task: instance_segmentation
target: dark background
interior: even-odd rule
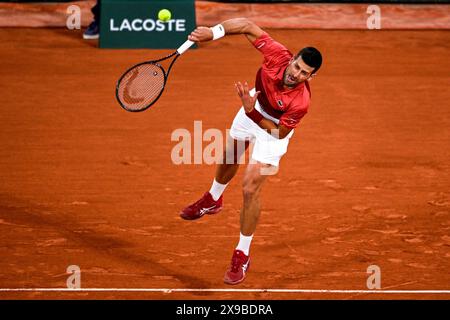
[[[253,1],[249,0],[245,1],[231,0],[215,0],[212,2],[222,2],[239,3],[237,2],[246,3],[267,3],[272,2],[272,3],[276,2],[281,3],[314,3],[371,3],[375,4],[386,3],[420,3],[433,4],[431,3],[441,4],[450,3],[450,0],[379,0],[375,1],[365,0],[352,0],[340,1],[334,0],[336,1],[322,0],[265,0]],[[74,0],[51,0],[47,1],[39,0],[26,0],[18,1],[8,0],[6,1],[0,1],[1,2],[70,2]]]

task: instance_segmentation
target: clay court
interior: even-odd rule
[[[438,293],[234,292],[22,292],[0,291],[0,299],[108,299],[115,298],[167,299],[449,299],[450,281],[450,91],[449,31],[429,30],[425,31],[299,30],[268,29],[269,34],[295,52],[307,44],[320,48],[324,57],[324,66],[312,83],[312,106],[293,137],[277,175],[269,178],[262,191],[262,215],[252,244],[252,266],[245,282],[235,288],[223,285],[222,278],[239,235],[242,168],[225,193],[225,208],[220,214],[195,221],[183,221],[178,215],[180,210],[208,189],[214,175],[214,165],[173,165],[171,133],[180,127],[193,131],[194,121],[203,121],[203,131],[209,128],[227,129],[240,105],[234,87],[234,81],[253,81],[262,58],[243,36],[228,37],[185,53],[177,62],[171,74],[167,89],[158,103],[143,113],[126,113],[116,102],[114,92],[117,78],[131,65],[168,54],[171,50],[99,50],[96,43],[82,40],[81,32],[59,28],[1,28],[0,33],[1,44],[0,177],[0,288],[66,288],[67,266],[74,265],[81,267],[81,288],[145,288],[367,290],[367,266],[378,265],[381,269],[381,282],[383,290],[426,290],[447,291]]]

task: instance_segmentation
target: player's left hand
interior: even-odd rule
[[[254,96],[250,95],[248,87],[248,83],[246,82],[243,84],[239,82],[238,81],[235,85],[238,94],[242,101],[245,112],[247,113],[252,111],[255,105],[257,98],[258,94],[259,96],[260,91],[257,91]]]

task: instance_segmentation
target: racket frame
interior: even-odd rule
[[[135,65],[131,67],[121,76],[117,82],[116,87],[116,98],[122,108],[130,112],[141,112],[148,109],[151,106],[159,99],[163,92],[165,88],[169,73],[174,63],[178,58],[182,54],[188,50],[194,43],[193,41],[187,40],[175,51],[167,56],[157,60],[146,61]],[[131,70],[139,66],[145,64],[153,64],[159,67],[163,71],[164,77],[163,87],[157,97],[153,101],[153,102],[148,105],[144,108],[139,109],[135,110],[128,109],[122,102],[119,97],[119,87],[122,80]],[[170,64],[166,72],[164,68],[158,62],[166,60],[174,56],[175,57]]]

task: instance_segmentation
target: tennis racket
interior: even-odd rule
[[[178,57],[191,47],[195,42],[188,40],[175,51],[166,57],[156,60],[143,62],[136,65],[127,70],[118,80],[116,88],[116,97],[121,107],[130,112],[138,112],[146,110],[156,102],[161,96],[166,85],[169,73],[174,63]],[[159,63],[174,57],[166,71]]]

